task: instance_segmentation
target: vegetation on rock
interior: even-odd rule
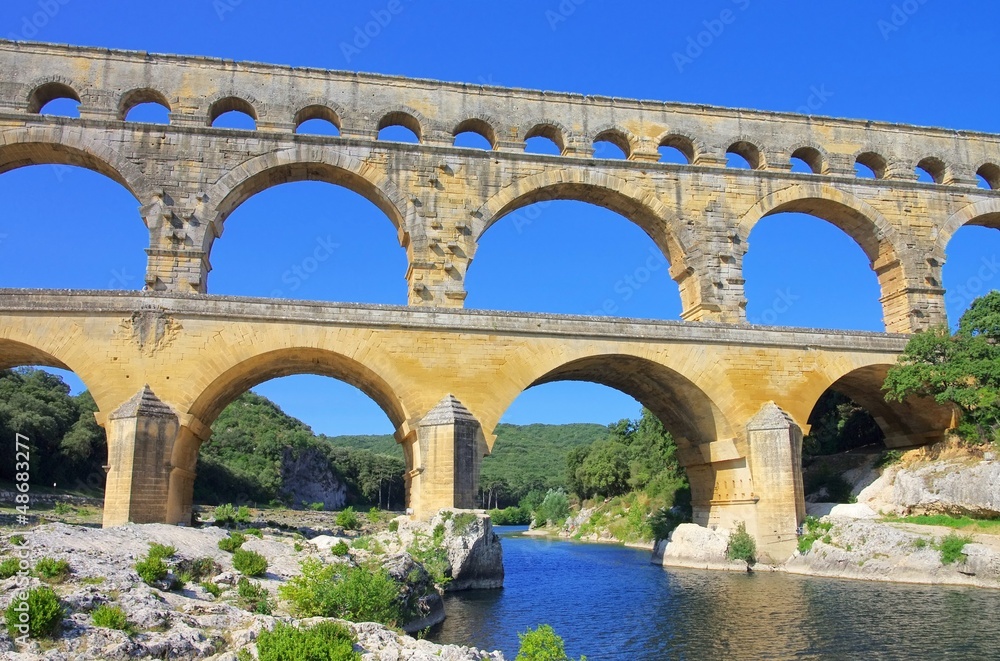
[[[736,525],[735,529],[731,531],[727,548],[726,555],[729,560],[738,561],[744,561],[750,566],[756,563],[756,543],[753,537],[747,532],[745,523],[741,521]]]
[[[567,656],[563,639],[555,633],[554,629],[549,625],[543,624],[534,629],[518,634],[520,645],[515,661],[573,661]],[[586,661],[585,655],[579,661]]]
[[[272,631],[263,631],[257,639],[258,661],[360,661],[361,655],[353,650],[355,639],[351,631],[341,624],[333,622],[322,622],[314,626],[302,629],[279,622]]]
[[[5,612],[5,621],[8,633],[12,639],[24,635],[18,625],[23,624],[27,626],[27,635],[32,638],[43,638],[53,636],[58,630],[62,622],[64,611],[58,596],[52,589],[46,586],[41,586],[27,591],[25,595],[18,592],[10,602]]]
[[[901,401],[910,395],[930,397],[939,403],[955,405],[962,413],[956,432],[965,441],[973,444],[1000,443],[1000,291],[994,291],[975,300],[961,318],[955,333],[951,334],[947,328],[941,327],[914,334],[909,341],[898,363],[889,370],[884,386],[887,399]]]

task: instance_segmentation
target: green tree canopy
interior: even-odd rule
[[[910,340],[898,363],[889,370],[884,386],[887,400],[901,401],[911,395],[930,397],[939,403],[955,405],[962,412],[962,418],[956,432],[968,442],[980,443],[989,441],[1000,442],[1000,292],[993,291],[975,300],[960,320],[957,331],[951,335],[947,328],[937,328],[915,334]]]

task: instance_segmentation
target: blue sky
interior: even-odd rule
[[[448,3],[423,0],[276,3],[263,0],[183,0],[171,3],[67,0],[7,0],[0,8],[0,36],[89,45],[396,74],[466,82],[787,111],[800,110],[817,90],[822,92],[817,114],[1000,132],[995,51],[1000,39],[1000,7],[992,1],[947,3],[940,0],[804,2],[751,0],[717,0],[696,3],[571,0]],[[268,189],[235,210],[212,254],[211,293],[398,304],[406,302],[405,256],[386,217],[360,196],[324,183],[306,182]],[[626,298],[619,283],[645,265],[653,245],[641,230],[613,212],[570,201],[520,210],[520,223],[509,217],[486,232],[467,278],[467,307],[590,314],[611,299],[623,316],[676,320],[680,311],[679,295],[664,266]],[[122,188],[92,171],[40,165],[0,175],[0,281],[5,286],[136,289],[141,287],[148,239],[133,198]],[[877,282],[860,248],[834,227],[809,216],[785,214],[764,219],[752,232],[745,267],[749,320],[778,325],[883,330]],[[385,433],[392,427],[376,405],[354,389],[326,378],[304,376],[272,381],[255,388],[324,433]],[[525,393],[504,418],[513,423],[586,421],[603,423],[638,414],[638,405],[628,396],[591,384],[550,384]],[[976,271],[1000,257],[1000,231],[965,227],[951,243],[944,274],[949,315],[955,322],[973,295],[996,287],[994,266],[987,281],[975,280]],[[320,242],[332,246],[329,257],[306,279],[289,277]],[[357,34],[379,17],[382,22],[367,41]]]

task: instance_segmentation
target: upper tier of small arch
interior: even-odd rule
[[[662,146],[679,148],[692,166],[725,167],[728,153],[746,158],[754,170],[785,172],[804,161],[811,175],[854,177],[856,168],[875,178],[938,185],[976,186],[985,181],[992,187],[999,183],[1000,139],[998,135],[884,123],[697,105],[589,96],[254,63],[239,63],[216,59],[0,40],[0,58],[7,62],[6,71],[47,72],[34,78],[0,80],[0,113],[37,113],[50,101],[63,98],[79,101],[80,119],[122,120],[138,103],[155,102],[169,110],[171,124],[181,127],[207,127],[222,113],[237,110],[253,119],[254,130],[293,133],[304,120],[320,118],[331,122],[344,139],[374,139],[385,125],[400,125],[412,130],[423,146],[452,147],[456,133],[471,131],[482,135],[496,151],[524,151],[526,139],[536,135],[551,139],[562,156],[592,158],[595,142],[612,142],[631,162],[656,163]]]

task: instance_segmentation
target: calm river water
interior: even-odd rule
[[[504,537],[505,589],[451,594],[446,599],[447,620],[432,633],[431,640],[502,650],[511,661],[518,651],[517,633],[548,622],[564,638],[569,656],[587,655],[589,661],[621,660],[799,659],[1000,659],[1000,590],[874,583],[762,573],[752,574],[665,569],[649,564],[649,552],[619,547],[516,536],[523,528],[497,528]]]

